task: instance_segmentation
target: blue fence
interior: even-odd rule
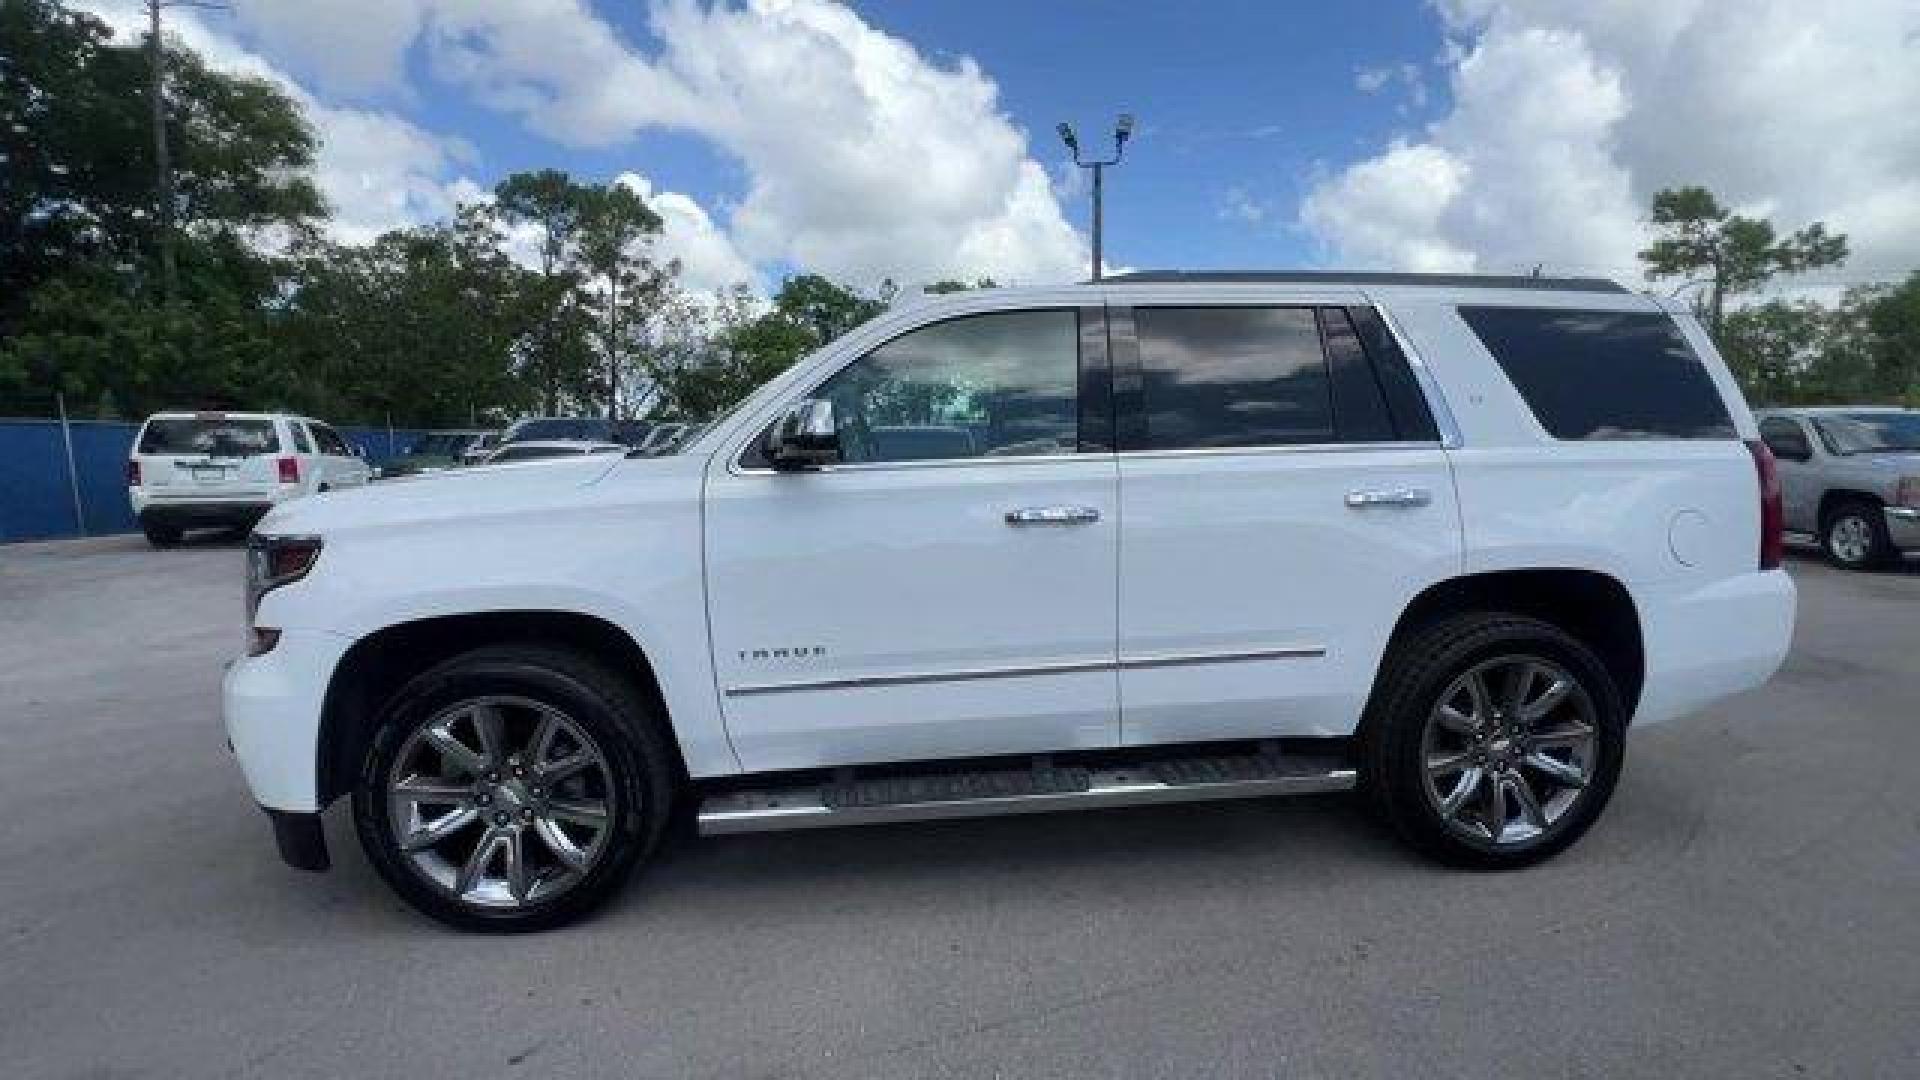
[[[124,472],[138,424],[74,420],[66,427],[72,441],[74,471],[69,473],[65,439],[59,421],[0,419],[0,542],[47,539],[130,532],[138,528],[128,504]],[[401,453],[424,432],[417,430],[339,427],[341,434],[378,464]]]

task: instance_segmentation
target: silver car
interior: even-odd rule
[[[1906,551],[1920,550],[1920,412],[1891,408],[1835,407],[1757,410],[1761,435],[1778,462],[1783,487],[1786,530],[1816,536],[1832,562],[1849,569],[1868,569],[1894,562]]]

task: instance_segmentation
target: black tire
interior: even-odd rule
[[[179,545],[185,532],[180,526],[151,522],[141,522],[141,529],[149,544],[155,548],[168,548]]]
[[[650,858],[658,847],[676,797],[675,758],[662,733],[661,721],[632,683],[585,656],[569,650],[534,644],[487,646],[453,658],[412,679],[385,707],[364,758],[352,802],[359,842],[377,871],[407,903],[430,917],[460,929],[498,933],[531,932],[557,927],[586,915],[609,899],[638,865]],[[491,908],[465,903],[418,871],[393,840],[384,780],[406,738],[449,706],[484,695],[508,695],[532,700],[561,711],[584,730],[604,758],[609,778],[610,829],[605,850],[576,883],[548,901],[532,900],[511,908]]]
[[[1865,571],[1884,567],[1893,560],[1895,550],[1887,528],[1882,506],[1870,500],[1856,498],[1838,502],[1830,509],[1821,524],[1821,546],[1830,562],[1843,569]],[[1866,543],[1864,549],[1841,542],[1840,532],[1849,523],[1853,523],[1849,531],[1856,537],[1864,536]]]
[[[1500,870],[1522,867],[1547,859],[1574,843],[1594,823],[1612,795],[1623,762],[1627,719],[1620,692],[1608,669],[1589,647],[1559,628],[1535,619],[1503,613],[1475,612],[1454,616],[1408,636],[1390,651],[1364,722],[1362,744],[1363,787],[1380,814],[1412,848],[1449,865],[1478,870]],[[1529,839],[1505,843],[1466,837],[1450,825],[1428,791],[1425,735],[1430,716],[1441,704],[1440,697],[1466,673],[1505,657],[1540,658],[1570,674],[1591,705],[1594,738],[1586,782],[1557,819]]]

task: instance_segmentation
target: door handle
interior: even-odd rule
[[[1433,499],[1428,489],[1413,487],[1388,489],[1365,489],[1349,491],[1345,497],[1345,504],[1351,508],[1362,508],[1376,506],[1416,507],[1429,505]]]
[[[1054,505],[1052,506],[1030,507],[1007,511],[1004,518],[1007,524],[1013,526],[1038,525],[1065,525],[1091,523],[1100,520],[1100,511],[1094,507],[1071,505]]]

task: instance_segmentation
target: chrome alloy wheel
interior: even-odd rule
[[[1866,561],[1873,547],[1874,540],[1869,523],[1856,514],[1841,514],[1830,524],[1828,542],[1835,558],[1845,563],[1854,564]]]
[[[392,843],[416,873],[463,904],[489,908],[515,908],[551,899],[575,886],[606,852],[614,813],[612,784],[605,757],[579,724],[550,706],[522,697],[490,696],[463,700],[442,710],[408,736],[384,781]]]
[[[1430,711],[1423,733],[1424,788],[1429,801],[1450,830],[1475,843],[1505,847],[1531,842],[1564,818],[1585,793],[1598,761],[1596,713],[1591,697],[1562,665],[1536,656],[1508,655],[1481,662],[1451,682]]]

